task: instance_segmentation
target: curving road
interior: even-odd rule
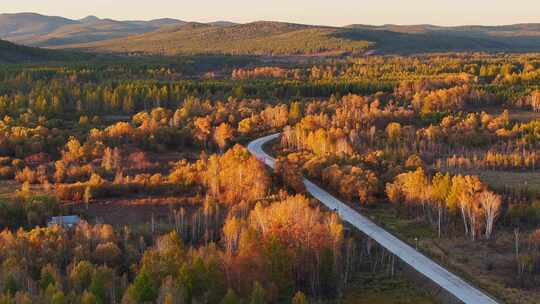
[[[498,302],[476,288],[442,267],[407,244],[400,240],[336,198],[305,178],[304,183],[308,192],[331,210],[336,210],[342,219],[355,227],[373,239],[378,243],[410,266],[465,303],[469,304],[494,304]],[[275,160],[263,151],[262,146],[266,143],[277,138],[281,135],[279,133],[257,139],[249,143],[248,150],[260,160],[273,169],[275,165]]]

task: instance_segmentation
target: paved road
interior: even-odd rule
[[[337,210],[340,216],[344,221],[348,222],[364,233],[369,236],[382,246],[416,270],[465,303],[469,304],[481,304],[488,303],[493,304],[497,303],[496,301],[484,293],[458,277],[425,256],[377,225],[367,218],[345,204],[305,178],[304,183],[308,192],[330,209]],[[279,134],[274,134],[252,141],[248,146],[248,150],[267,165],[274,169],[275,164],[275,160],[263,151],[262,146],[266,143],[279,137]]]

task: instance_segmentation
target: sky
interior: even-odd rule
[[[53,15],[76,19],[91,15],[120,20],[147,20],[167,17],[190,21],[205,22],[223,20],[243,23],[261,20],[283,21],[310,24],[341,26],[351,24],[424,24],[447,25],[498,25],[520,23],[540,23],[540,0],[369,0],[207,0],[33,0],[1,0],[0,13],[34,12],[49,15]]]

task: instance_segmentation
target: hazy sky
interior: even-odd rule
[[[441,25],[483,24],[490,25],[540,22],[540,0],[369,0],[215,0],[43,0],[1,0],[0,13],[35,12],[50,15],[57,15],[73,18],[79,18],[89,15],[96,15],[103,18],[122,19],[150,19],[168,17],[191,21],[207,21],[226,20],[238,22],[247,22],[261,20],[269,20],[331,25],[345,25],[354,23],[371,24],[414,24],[427,23]]]

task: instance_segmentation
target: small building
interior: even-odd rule
[[[77,225],[81,220],[79,216],[75,215],[71,215],[67,216],[56,216],[51,218],[48,223],[48,227],[50,227],[56,225],[60,226],[64,228],[71,228]]]

